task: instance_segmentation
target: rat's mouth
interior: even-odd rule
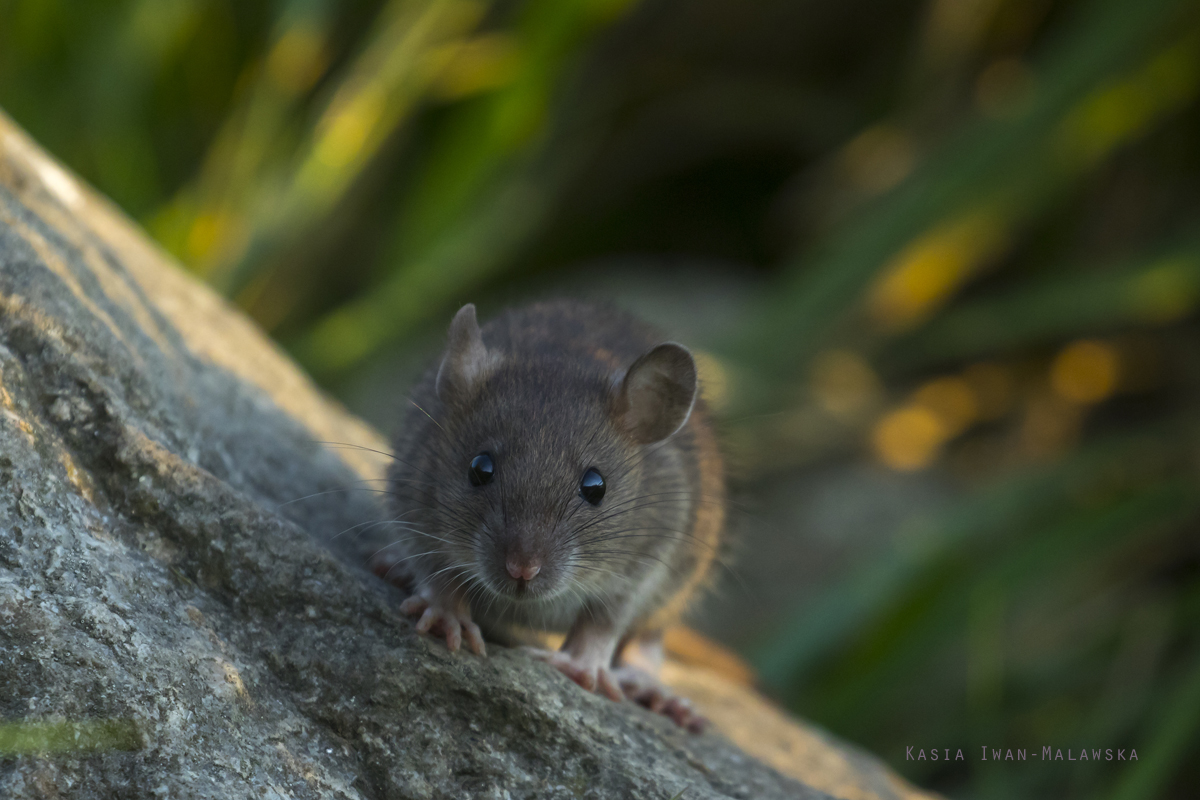
[[[503,579],[492,578],[488,583],[490,589],[497,595],[508,601],[519,604],[528,604],[543,603],[562,593],[558,581],[552,581],[541,575],[532,581],[522,580],[514,580],[505,575]]]
[[[564,595],[569,589],[573,572],[571,565],[557,562],[544,563],[536,562],[532,568],[519,563],[513,566],[508,559],[500,560],[486,552],[478,555],[475,564],[475,574],[490,595],[499,600],[516,605],[543,605]]]
[[[540,583],[528,581],[507,581],[501,592],[505,597],[516,602],[532,602],[543,601],[554,594],[553,589],[544,581]]]

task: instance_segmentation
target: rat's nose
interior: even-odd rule
[[[511,577],[517,580],[531,581],[540,571],[542,565],[537,561],[532,560],[526,561],[509,556],[506,563],[507,570]]]

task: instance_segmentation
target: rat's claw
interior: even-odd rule
[[[621,685],[625,694],[630,700],[643,706],[655,713],[661,713],[670,697],[662,685],[643,686],[625,681]]]
[[[611,699],[615,701],[620,701],[624,699],[624,694],[610,669],[606,667],[600,667],[597,671],[596,683],[599,691],[603,693]]]
[[[615,701],[627,698],[656,713],[662,714],[692,733],[702,733],[709,721],[695,711],[690,701],[673,693],[653,676],[640,669],[626,665],[614,670],[604,666],[597,666],[577,659],[565,652],[526,647],[526,651],[536,658],[550,664],[584,689],[605,695]]]
[[[674,696],[667,701],[661,712],[682,727],[700,733],[707,721],[701,716],[695,712],[690,701],[685,698]]]
[[[535,648],[524,648],[534,657],[550,664],[587,691],[605,695],[616,702],[624,699],[624,695],[610,668],[581,661],[562,651],[553,651]]]
[[[443,637],[449,650],[453,653],[460,648],[465,634],[469,649],[477,655],[486,655],[486,650],[480,628],[472,621],[468,610],[455,611],[442,605],[434,598],[419,594],[408,598],[399,606],[402,612],[409,616],[420,615],[415,627],[419,633],[435,633]]]
[[[691,702],[685,698],[674,694],[656,678],[643,670],[626,665],[618,668],[615,672],[615,676],[626,697],[653,712],[666,716],[680,726],[694,733],[702,733],[709,721],[694,710]]]
[[[481,630],[478,625],[469,619],[465,619],[462,623],[463,630],[469,649],[476,654],[481,656],[486,654],[486,649]]]
[[[429,605],[415,626],[420,633],[430,633],[436,624],[444,637],[448,649],[452,652],[458,651],[461,641],[461,626],[456,616],[439,607]]]

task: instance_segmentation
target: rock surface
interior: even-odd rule
[[[141,798],[333,797],[338,798],[895,798],[920,796],[871,759],[787,718],[753,693],[700,668],[671,664],[667,675],[711,715],[719,732],[693,737],[641,709],[587,695],[548,667],[496,646],[488,659],[449,654],[441,644],[418,636],[396,610],[396,592],[323,547],[322,540],[379,517],[366,481],[380,474],[384,457],[366,450],[321,445],[332,441],[384,451],[381,437],[331,403],[242,316],[181,272],[114,208],[56,165],[0,113],[0,797]]]

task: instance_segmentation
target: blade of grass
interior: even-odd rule
[[[1195,749],[1192,744],[1200,733],[1200,651],[1194,652],[1190,664],[1163,699],[1158,716],[1146,745],[1139,754],[1139,761],[1125,772],[1109,797],[1113,800],[1147,800],[1158,797],[1171,779],[1181,761],[1185,760],[1189,752],[1194,753]]]
[[[541,222],[568,177],[598,138],[591,125],[568,131],[554,125],[565,112],[551,113],[557,92],[583,44],[632,6],[631,0],[539,0],[526,6],[513,32],[521,64],[509,82],[457,110],[447,122],[395,225],[396,235],[379,271],[387,277],[371,289],[321,318],[289,348],[316,375],[327,379],[347,370],[386,343],[400,336],[448,305],[464,300],[464,293],[504,267]]]
[[[822,668],[815,683],[804,681],[823,717],[842,719],[848,724],[868,725],[897,686],[911,685],[937,649],[959,639],[965,612],[963,599],[982,586],[998,587],[1006,596],[1018,597],[1050,582],[1061,584],[1087,568],[1108,562],[1136,536],[1144,540],[1146,530],[1156,525],[1166,532],[1174,529],[1163,523],[1176,522],[1200,511],[1200,494],[1189,480],[1153,484],[1105,504],[1053,514],[1053,519],[996,536],[993,541],[968,540],[942,554],[877,611],[879,615],[853,647]]]
[[[810,669],[819,659],[867,625],[900,596],[938,558],[965,541],[998,535],[1008,530],[1033,524],[1041,516],[1053,510],[1074,492],[1124,469],[1149,446],[1153,451],[1170,450],[1183,446],[1186,439],[1176,433],[1174,439],[1149,440],[1138,436],[1120,438],[1094,444],[1058,465],[1029,471],[1003,481],[970,498],[932,522],[918,522],[897,537],[905,546],[866,566],[817,598],[783,617],[792,621],[773,626],[772,638],[753,651],[750,659],[767,685],[781,686]]]
[[[879,361],[892,371],[922,370],[941,363],[969,359],[1069,337],[1137,326],[1151,326],[1179,320],[1188,314],[1200,298],[1200,243],[1191,243],[1162,255],[1138,260],[1132,265],[1100,272],[1076,268],[979,301],[958,305],[912,335],[900,339],[880,356]]]
[[[393,0],[385,5],[361,49],[338,74],[313,122],[302,124],[304,91],[315,75],[294,75],[271,57],[292,42],[307,40],[310,59],[316,58],[326,34],[328,8],[319,4],[285,8],[272,47],[243,108],[237,110],[219,137],[197,184],[184,190],[160,216],[159,226],[202,244],[192,256],[205,278],[227,295],[236,295],[267,270],[279,268],[273,257],[292,238],[328,215],[393,134],[408,120],[447,63],[454,44],[470,34],[483,17],[487,6],[474,0]]]
[[[991,234],[1002,240],[1013,228],[1123,143],[1153,122],[1147,117],[1141,127],[1120,127],[1115,133],[1096,127],[1092,144],[1065,146],[1085,127],[1097,104],[1107,102],[1105,92],[1123,91],[1120,82],[1105,88],[1103,82],[1142,59],[1146,83],[1154,83],[1154,62],[1144,63],[1155,44],[1184,20],[1194,21],[1194,8],[1174,0],[1154,0],[1135,4],[1106,0],[1087,4],[1068,38],[1060,43],[1038,73],[1043,76],[1029,111],[1014,120],[970,125],[911,179],[843,227],[823,244],[791,261],[784,284],[776,286],[734,350],[743,358],[769,374],[791,372],[820,346],[836,323],[850,312],[879,271],[896,253],[937,224],[960,216],[964,208],[983,215],[990,226],[1000,226]],[[1161,112],[1178,107],[1195,93],[1192,81],[1182,98],[1164,95]],[[1196,56],[1185,40],[1173,44],[1190,71]]]

